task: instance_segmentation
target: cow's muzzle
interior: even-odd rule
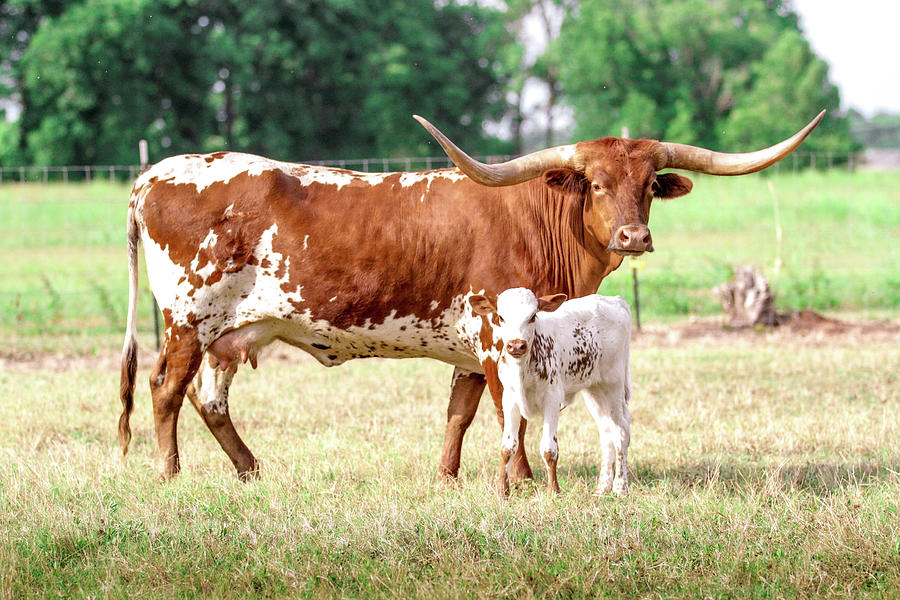
[[[527,343],[523,340],[517,339],[511,341],[507,343],[506,348],[508,354],[514,358],[520,358],[524,356],[527,352]]]
[[[626,225],[619,228],[613,236],[610,242],[609,249],[616,252],[621,255],[639,255],[645,252],[652,252],[653,248],[652,237],[649,228],[645,225]]]

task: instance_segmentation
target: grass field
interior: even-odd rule
[[[730,278],[735,267],[749,262],[760,267],[773,283],[780,309],[854,310],[880,315],[896,313],[900,304],[900,173],[831,172],[731,178],[694,176],[696,190],[686,197],[654,205],[650,221],[657,252],[641,258],[646,267],[639,271],[642,314],[647,321],[716,314],[721,310],[709,290]],[[82,185],[0,184],[0,340],[11,336],[111,332],[123,327],[127,297],[127,268],[124,247],[124,224],[128,187],[97,181]],[[631,271],[623,266],[604,282],[601,292],[632,299]],[[146,332],[152,322],[149,292],[145,290],[140,325]],[[782,229],[781,242],[777,242],[776,223]],[[784,267],[774,268],[779,257]]]
[[[598,476],[595,427],[581,401],[560,417],[560,496],[548,495],[537,450],[539,427],[530,427],[527,445],[538,479],[502,501],[492,491],[501,433],[487,396],[467,436],[459,484],[446,486],[436,479],[451,368],[433,361],[361,361],[326,370],[304,355],[280,348],[263,357],[259,371],[241,370],[231,391],[235,424],[264,466],[259,481],[238,483],[229,461],[189,405],[184,407],[179,434],[184,472],[174,483],[158,484],[147,372],[153,361],[149,292],[140,303],[141,359],[129,461],[121,463],[114,434],[118,415],[118,359],[128,289],[123,238],[128,188],[101,182],[75,186],[0,184],[0,503],[0,598],[51,597],[99,598],[389,597],[900,598],[900,174],[830,172],[768,177],[696,178],[694,194],[654,206],[651,223],[657,252],[644,258],[640,278],[645,329],[633,343],[631,490],[627,499],[591,495]],[[781,309],[812,307],[842,316],[892,319],[833,329],[729,332],[707,317],[721,312],[709,291],[743,263],[756,263],[771,278]],[[631,272],[622,267],[600,289],[631,299]]]
[[[260,481],[239,484],[228,461],[188,404],[182,413],[180,435],[184,472],[174,483],[157,484],[147,370],[152,357],[143,354],[133,423],[135,438],[127,465],[119,463],[114,433],[118,410],[115,356],[9,363],[0,372],[5,398],[0,407],[0,597],[42,597],[471,597],[896,598],[900,592],[900,350],[897,334],[820,336],[746,332],[678,338],[664,328],[643,333],[634,343],[630,496],[594,498],[597,433],[581,401],[563,414],[560,425],[560,497],[546,494],[542,466],[536,463],[536,482],[503,502],[491,490],[501,433],[486,397],[466,439],[459,485],[446,487],[436,479],[450,367],[430,361],[364,361],[328,370],[301,356],[268,356],[257,371],[240,372],[231,395],[236,425],[265,466]],[[529,455],[537,457],[537,427],[530,428]]]

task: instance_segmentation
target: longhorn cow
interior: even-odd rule
[[[650,140],[607,138],[546,149],[500,164],[488,166],[469,157],[422,117],[415,117],[438,141],[458,167],[413,173],[367,173],[281,162],[242,153],[189,154],[167,158],[142,173],[133,186],[128,209],[129,303],[121,373],[119,439],[123,454],[128,452],[136,366],[137,247],[143,243],[150,286],[164,316],[165,339],[150,378],[154,423],[163,478],[173,477],[180,468],[175,426],[186,394],[244,479],[257,473],[258,462],[234,429],[229,412],[228,389],[239,363],[256,363],[259,350],[277,339],[305,350],[326,367],[364,357],[429,357],[454,365],[440,473],[451,478],[457,476],[463,435],[473,418],[486,382],[502,424],[502,388],[497,375],[496,355],[500,343],[486,317],[476,329],[467,300],[473,293],[491,296],[511,287],[527,287],[539,295],[563,293],[573,298],[595,293],[604,277],[619,266],[624,257],[654,250],[648,223],[652,199],[684,196],[693,186],[687,177],[661,169],[680,169],[716,175],[741,175],[765,169],[793,151],[822,119],[824,111],[799,132],[771,148],[744,154],[726,154],[686,145]],[[532,476],[521,442],[509,468],[512,480]]]

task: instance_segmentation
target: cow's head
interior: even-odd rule
[[[526,356],[534,338],[537,315],[539,311],[553,312],[568,298],[565,294],[555,294],[538,298],[532,291],[525,288],[512,288],[498,294],[496,304],[484,295],[474,295],[469,298],[469,302],[475,314],[487,317],[496,315],[498,324],[494,326],[494,333],[502,342],[502,353],[517,361]]]
[[[648,223],[652,198],[673,198],[687,194],[692,189],[692,182],[684,176],[674,173],[658,173],[661,169],[671,168],[715,175],[742,175],[762,170],[778,162],[794,150],[819,123],[824,116],[823,111],[797,134],[773,146],[755,152],[735,154],[722,153],[698,147],[660,141],[607,138],[546,149],[500,164],[488,165],[472,159],[425,119],[414,116],[435,138],[460,170],[479,183],[490,186],[512,185],[542,176],[545,184],[555,189],[579,195],[583,200],[583,220],[586,231],[603,246],[622,255],[637,255],[654,250]]]

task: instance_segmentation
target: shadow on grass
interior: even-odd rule
[[[629,479],[631,484],[654,488],[662,486],[686,490],[715,489],[738,495],[766,490],[775,491],[795,490],[818,496],[827,496],[850,488],[867,487],[900,480],[900,457],[895,456],[884,460],[863,460],[856,462],[837,462],[817,461],[800,464],[780,463],[736,463],[725,460],[701,460],[691,464],[662,466],[642,461],[631,461],[629,468]],[[599,475],[599,465],[576,462],[566,466],[560,464],[560,476],[595,482]]]

